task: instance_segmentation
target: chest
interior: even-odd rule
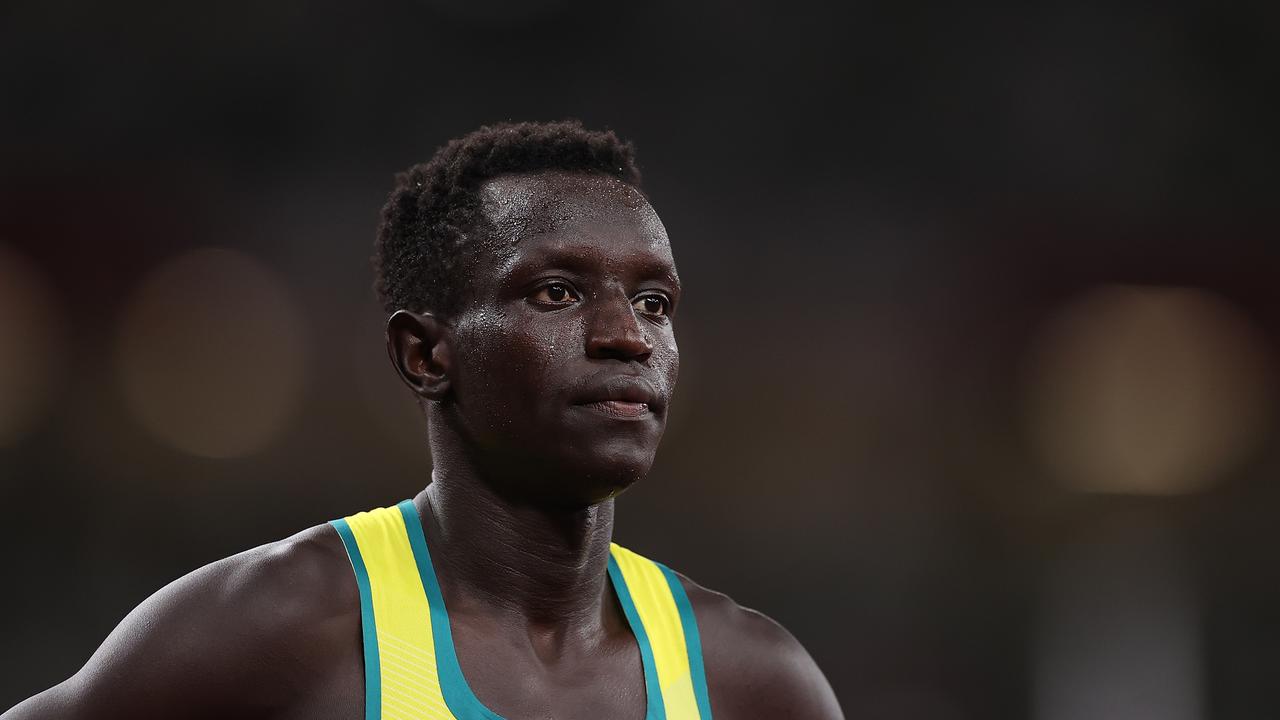
[[[454,632],[458,662],[465,688],[456,688],[444,705],[457,711],[441,711],[442,698],[433,699],[423,686],[412,681],[413,671],[402,658],[386,652],[380,660],[382,675],[374,689],[381,716],[432,719],[492,718],[491,712],[510,720],[527,718],[590,719],[609,718],[641,720],[646,717],[647,705],[644,670],[638,649],[614,640],[588,657],[549,665],[503,635],[459,623]],[[369,699],[363,645],[358,621],[353,623],[350,643],[329,653],[332,660],[277,718],[284,720],[365,720]]]

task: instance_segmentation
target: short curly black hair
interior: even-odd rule
[[[450,317],[459,309],[466,268],[464,261],[472,236],[486,231],[478,190],[484,181],[505,174],[549,170],[582,171],[612,175],[639,189],[640,177],[631,143],[620,140],[612,131],[589,131],[576,118],[555,122],[510,122],[488,125],[452,140],[438,150],[430,160],[397,175],[395,187],[382,210],[373,259],[376,275],[375,290],[387,313],[400,309],[436,312]]]

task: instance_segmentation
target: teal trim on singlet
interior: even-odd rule
[[[444,700],[450,712],[459,720],[504,720],[501,716],[488,709],[477,698],[464,677],[457,659],[450,626],[441,591],[436,577],[419,515],[411,500],[404,500],[397,505],[403,517],[420,578],[428,599],[437,671]]]
[[[695,695],[701,720],[712,720],[712,716],[706,680],[700,636],[692,605],[678,576],[669,568],[661,563],[655,563],[667,580],[678,610],[686,644],[686,648]]]
[[[646,631],[636,609],[628,587],[621,571],[611,552],[608,561],[608,574],[626,618],[636,638],[641,653],[646,690],[647,702],[646,720],[666,720],[665,706],[659,682],[651,645]]]
[[[329,521],[339,535],[350,559],[359,591],[365,668],[365,718],[381,718],[381,672],[375,620],[368,572],[353,533],[345,519]]]

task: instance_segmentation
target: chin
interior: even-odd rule
[[[490,458],[500,454],[501,470],[493,474],[511,483],[505,490],[514,500],[565,508],[584,508],[614,498],[648,474],[655,458],[662,429],[647,428],[641,433],[613,433],[585,432],[573,427],[569,432],[556,432],[528,433],[516,452],[491,453]]]
[[[567,476],[578,479],[578,487],[572,488],[565,499],[572,504],[586,506],[597,504],[617,496],[647,475],[653,463],[654,452],[631,452],[623,453],[607,453],[581,459],[571,464],[572,470],[567,469]]]

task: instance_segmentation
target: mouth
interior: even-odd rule
[[[634,402],[619,400],[606,400],[581,404],[577,406],[600,413],[611,418],[631,420],[644,418],[652,413],[648,404],[644,402]]]
[[[613,419],[626,420],[635,420],[653,417],[656,412],[661,412],[660,398],[653,385],[643,378],[636,376],[616,376],[593,383],[574,398],[574,405]]]

